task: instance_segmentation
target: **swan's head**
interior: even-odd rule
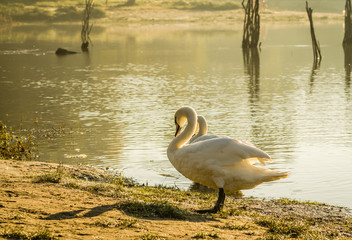
[[[177,137],[180,133],[181,129],[184,125],[187,120],[187,117],[189,117],[189,113],[192,112],[196,117],[196,113],[194,109],[190,107],[182,107],[176,111],[175,116],[175,120],[176,130],[175,137]]]
[[[175,114],[175,124],[176,128],[175,137],[176,137],[180,134],[181,130],[181,129],[185,123],[187,119],[183,116],[177,117]]]

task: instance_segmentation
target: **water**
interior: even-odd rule
[[[310,35],[308,25],[285,25],[263,24],[261,36],[262,45],[258,58],[254,58],[251,64],[244,62],[241,47],[241,26],[227,29],[214,29],[210,27],[170,26],[151,25],[124,27],[94,27],[92,34],[93,46],[90,53],[59,57],[54,54],[55,48],[62,47],[78,51],[80,44],[79,26],[24,26],[1,30],[0,39],[0,121],[26,132],[35,127],[44,137],[38,137],[41,161],[60,162],[71,164],[85,164],[119,170],[143,183],[171,185],[186,189],[192,183],[173,168],[166,155],[166,149],[174,134],[174,113],[181,105],[191,105],[208,120],[210,134],[225,135],[251,142],[271,155],[275,161],[268,168],[292,171],[287,179],[263,184],[252,190],[242,191],[247,196],[273,198],[284,197],[329,203],[351,208],[352,184],[352,112],[350,78],[345,69],[345,54],[342,48],[343,24],[316,25],[316,34],[322,48],[323,60],[319,68],[313,67]]]

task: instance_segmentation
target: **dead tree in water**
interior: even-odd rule
[[[351,10],[351,2],[350,0],[346,0],[345,7],[345,20],[345,30],[343,42],[343,46],[350,45],[352,45],[352,27]]]
[[[89,35],[92,29],[93,25],[90,25],[89,21],[90,19],[90,15],[93,8],[93,4],[94,0],[85,0],[85,8],[82,23],[81,37],[82,43],[81,47],[82,51],[88,51],[88,47],[89,45],[90,39]]]
[[[313,52],[314,58],[314,62],[318,63],[318,66],[320,63],[322,58],[319,44],[316,39],[315,34],[313,22],[312,15],[313,9],[308,6],[308,2],[306,0],[306,12],[307,12],[310,23],[310,29],[312,41]]]
[[[344,56],[345,57],[344,61],[346,76],[345,75],[346,84],[346,88],[350,88],[351,81],[352,63],[352,29],[351,8],[351,0],[346,0],[345,7],[345,16],[344,14],[345,20],[345,30],[343,42]]]
[[[259,0],[247,0],[247,4],[245,5],[243,0],[242,2],[242,6],[245,11],[245,14],[243,31],[242,48],[248,48],[257,47],[259,42],[260,25],[259,4]]]

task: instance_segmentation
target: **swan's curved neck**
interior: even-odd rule
[[[198,116],[199,130],[199,132],[197,136],[202,136],[207,134],[207,132],[208,128],[207,123],[204,117],[200,116]]]
[[[173,159],[173,156],[176,150],[182,148],[182,146],[190,140],[196,130],[197,119],[197,115],[195,111],[191,108],[187,107],[182,108],[178,110],[180,116],[185,117],[186,117],[187,121],[187,125],[185,129],[176,137],[173,139],[169,145],[167,152],[168,156],[170,160]]]

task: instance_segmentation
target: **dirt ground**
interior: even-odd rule
[[[65,187],[59,184],[51,183],[33,183],[33,176],[47,172],[53,171],[57,168],[57,164],[37,162],[29,162],[0,160],[0,229],[19,229],[26,233],[36,232],[44,228],[50,231],[57,239],[188,239],[197,238],[197,233],[200,238],[215,236],[219,236],[223,239],[255,239],[262,234],[264,230],[245,219],[236,221],[242,225],[247,223],[251,227],[246,231],[237,231],[226,229],[221,229],[214,227],[227,219],[213,218],[206,219],[201,217],[190,220],[149,219],[130,216],[118,209],[117,203],[121,200],[117,197],[111,197],[101,196],[84,191]],[[97,169],[82,166],[71,167],[80,174],[99,177],[104,172]]]
[[[295,200],[282,199],[277,201],[272,200],[268,201],[245,198],[227,198],[224,212],[213,215],[205,215],[197,214],[194,210],[206,204],[212,204],[217,194],[196,193],[177,190],[125,185],[113,194],[106,194],[111,189],[105,188],[105,194],[93,193],[87,188],[78,188],[71,184],[66,184],[50,180],[41,181],[35,180],[40,176],[57,172],[59,168],[64,168],[66,172],[70,172],[70,178],[87,186],[91,183],[96,183],[95,187],[99,186],[99,179],[106,179],[107,172],[102,170],[85,166],[72,166],[41,162],[0,160],[0,239],[176,239],[352,239],[352,215],[350,209],[315,203],[301,203]],[[140,211],[151,206],[149,202],[163,198],[168,200],[158,206],[154,205],[152,211],[171,203],[173,209],[180,209],[187,214],[186,218],[159,217],[148,213],[142,216],[137,213],[132,214],[120,206],[124,204]],[[258,219],[262,219],[265,224],[258,224]],[[132,205],[138,201],[142,203],[141,205]],[[46,237],[37,237],[46,232]],[[204,202],[210,197],[214,197],[208,202]]]

